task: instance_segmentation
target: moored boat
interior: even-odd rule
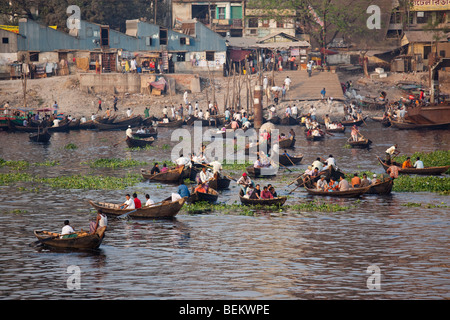
[[[35,133],[30,133],[29,138],[31,141],[40,142],[44,142],[44,143],[49,141],[51,137],[51,134],[49,133],[47,128],[43,129],[42,129]]]
[[[292,156],[285,154],[280,154],[278,159],[280,164],[284,166],[291,166],[299,164],[303,158],[303,154],[296,155]]]
[[[182,126],[184,122],[184,120],[180,119],[182,120],[177,120],[166,122],[168,123],[161,122],[157,122],[157,126],[159,127],[163,127],[178,128]]]
[[[141,173],[144,178],[149,180],[152,181],[164,182],[169,183],[177,183],[182,180],[186,178],[189,178],[190,176],[191,169],[188,167],[181,166],[178,168],[170,169],[167,171],[154,174],[151,174],[150,170],[142,169],[141,168]]]

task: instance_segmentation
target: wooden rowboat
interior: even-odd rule
[[[286,138],[278,140],[279,148],[283,149],[287,149],[295,147],[294,146],[296,141],[295,139],[291,137],[292,138]]]
[[[350,188],[349,190],[345,191],[324,191],[311,188],[304,186],[308,194],[313,195],[322,196],[337,197],[350,198],[354,197],[358,197],[369,191],[370,187],[358,188]]]
[[[181,209],[185,202],[187,198],[182,198],[172,202],[171,198],[167,198],[161,202],[161,204],[157,204],[150,206],[144,206],[138,209],[120,209],[121,204],[110,203],[89,201],[90,204],[98,211],[106,215],[113,216],[119,216],[126,213],[130,212],[129,217],[140,218],[172,218],[176,216]]]
[[[133,117],[119,118],[121,119],[115,118],[114,121],[110,123],[112,124],[121,125],[125,125],[128,127],[129,124],[131,127],[138,126],[142,123],[143,120],[141,116],[139,115],[138,115]]]
[[[188,202],[193,203],[201,202],[216,203],[219,195],[218,192],[210,187],[207,193],[199,192],[191,192],[191,195],[188,201]]]
[[[154,138],[150,137],[151,138],[141,139],[137,139],[131,138],[127,136],[126,141],[127,144],[129,148],[143,148],[152,144],[155,140]]]
[[[316,135],[308,134],[309,129],[308,131],[307,129],[304,131],[305,133],[306,140],[313,141],[320,141],[324,139],[325,137],[325,131],[324,133],[321,129],[319,132],[319,135]]]
[[[349,145],[353,148],[361,148],[361,149],[365,148],[369,148],[372,141],[369,139],[365,138],[361,140],[355,141],[350,137],[347,141]]]
[[[253,199],[245,198],[243,195],[243,191],[241,190],[239,194],[239,197],[242,204],[247,205],[271,206],[275,205],[276,206],[281,206],[286,202],[287,198],[286,196],[276,197],[275,197],[271,199]]]
[[[95,126],[94,120],[88,120],[84,122],[80,122],[79,127],[79,129],[84,130],[93,129],[97,128]]]
[[[371,184],[369,191],[365,194],[374,194],[383,195],[390,194],[392,190],[393,184],[393,180],[391,179],[385,179],[385,181],[372,185]]]
[[[174,120],[176,121],[171,121],[167,123],[161,122],[157,122],[157,126],[160,127],[165,127],[178,128],[182,126],[184,122],[184,120]]]
[[[136,132],[132,133],[133,137],[140,138],[148,138],[152,137],[153,138],[157,138],[158,133],[157,130],[152,128],[152,129],[145,133],[138,133]]]
[[[280,154],[278,159],[280,164],[284,166],[290,166],[295,165],[300,163],[303,158],[303,154],[302,154],[295,156],[289,156],[285,154]]]
[[[95,233],[92,234],[85,231],[76,232],[71,234],[66,238],[61,238],[60,234],[46,231],[34,231],[34,233],[40,243],[47,247],[58,249],[97,249],[101,244],[104,238],[105,234],[106,227],[102,227],[97,229]]]
[[[29,137],[31,141],[40,142],[44,142],[44,143],[49,141],[51,137],[51,135],[46,128],[42,130],[35,133],[31,133],[29,136]]]
[[[344,126],[340,127],[339,127],[332,129],[327,128],[326,131],[326,132],[333,133],[344,133],[346,129],[346,127]]]
[[[272,167],[260,168],[256,168],[252,165],[246,168],[246,170],[249,176],[254,177],[271,177],[275,176],[278,170],[278,167]]]
[[[368,117],[363,118],[365,119],[357,120],[347,120],[341,121],[341,124],[344,126],[352,126],[354,125],[359,126],[364,123],[364,120]]]
[[[231,181],[229,178],[222,176],[218,177],[213,178],[215,179],[210,180],[208,184],[209,188],[211,188],[215,190],[219,190],[228,189]]]
[[[155,181],[169,183],[177,183],[182,180],[190,177],[191,169],[188,167],[180,166],[179,168],[169,169],[168,171],[155,174],[151,174],[150,170],[142,169],[141,168],[141,173],[144,178],[149,180],[151,181]]]
[[[398,173],[401,174],[407,174],[428,175],[440,175],[444,173],[448,170],[450,169],[450,165],[444,166],[429,167],[421,168],[401,168],[401,164],[394,162],[392,164],[398,167]],[[386,172],[390,166],[390,165],[386,164],[382,159],[377,156],[378,160],[385,170]]]
[[[441,129],[450,127],[450,123],[444,124],[419,124],[407,121],[397,121],[391,120],[390,123],[391,127],[398,129]]]

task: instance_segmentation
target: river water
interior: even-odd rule
[[[69,219],[76,229],[88,229],[88,222],[96,217],[87,200],[118,202],[124,201],[124,194],[138,191],[140,195],[150,193],[155,201],[162,200],[177,187],[143,181],[128,190],[94,191],[41,188],[37,191],[29,191],[23,183],[0,187],[0,269],[0,299],[241,299],[245,300],[264,299],[280,300],[305,299],[450,299],[449,222],[450,197],[431,193],[393,193],[387,197],[365,196],[360,199],[320,199],[324,202],[350,206],[349,210],[337,212],[309,212],[305,211],[259,212],[254,215],[214,212],[190,215],[183,211],[173,220],[121,220],[110,218],[106,236],[99,250],[94,252],[55,252],[28,245],[35,241],[32,230],[43,229],[59,232],[65,219]],[[58,161],[59,165],[52,167],[30,167],[24,171],[41,176],[85,174],[122,175],[126,173],[139,173],[139,167],[123,169],[92,169],[82,162],[113,157],[150,162],[169,158],[170,149],[163,145],[173,146],[170,129],[161,128],[154,150],[128,151],[124,142],[116,147],[112,145],[124,138],[124,132],[73,131],[69,133],[54,133],[49,145],[33,144],[24,133],[0,132],[0,158],[7,160],[25,160],[29,162]],[[382,168],[375,158],[396,142],[404,155],[420,151],[448,150],[450,146],[449,130],[407,131],[384,128],[378,123],[367,121],[367,126],[360,127],[362,132],[374,142],[370,150],[347,149],[343,147],[349,134],[336,134],[321,142],[306,142],[301,127],[296,127],[297,138],[296,147],[290,154],[302,153],[305,157],[295,172],[282,171],[278,178],[270,181],[280,194],[286,194],[295,187],[287,185],[318,156],[325,157],[333,153],[341,170],[351,173],[366,170],[382,173]],[[218,201],[231,204],[238,200],[238,187],[232,182],[229,190],[222,191]],[[294,204],[312,200],[303,190],[297,189],[285,204]],[[79,289],[70,285],[73,265],[79,270]],[[439,205],[435,208],[404,206],[410,202]],[[375,284],[380,285],[371,289],[367,282],[375,277],[370,270],[378,270]],[[74,150],[63,149],[70,142],[79,147]],[[237,178],[241,172],[227,172]],[[280,131],[287,133],[287,127],[280,127]],[[261,185],[270,182],[263,179]],[[5,167],[0,172],[11,170]]]

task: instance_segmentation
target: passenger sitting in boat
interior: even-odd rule
[[[205,184],[204,183],[200,183],[194,190],[194,192],[207,193],[207,191],[205,187]]]
[[[153,205],[154,203],[155,202],[151,199],[149,194],[146,194],[146,201],[145,206],[148,207]]]
[[[143,134],[147,132],[143,129],[145,128],[139,128],[136,132],[136,133],[141,134]]]
[[[151,170],[151,174],[153,175],[154,174],[160,173],[159,164],[157,163],[156,162]]]
[[[350,188],[349,182],[345,179],[343,175],[341,175],[340,178],[339,187],[339,191],[348,191]]]
[[[306,175],[311,176],[313,172],[312,166],[308,166],[304,173],[304,175]]]
[[[417,156],[416,161],[414,165],[414,168],[421,169],[425,168],[424,167],[424,164],[423,163],[420,159],[420,157],[418,157]]]
[[[319,175],[319,171],[317,167],[315,167],[311,175],[311,177],[318,177]]]
[[[255,162],[254,163],[254,168],[261,168],[262,166],[259,156],[258,156]]]
[[[378,179],[376,174],[373,174],[373,180],[372,178],[371,183],[372,185],[382,182],[380,181],[382,180]]]
[[[70,234],[75,233],[74,229],[70,226],[70,224],[69,220],[65,220],[64,222],[64,226],[61,231],[60,236],[61,239]]]
[[[352,128],[351,133],[352,141],[358,141],[358,137],[359,131],[356,126],[355,124]]]
[[[327,186],[325,191],[331,192],[335,191],[339,191],[339,185],[335,179],[331,177],[328,186]]]
[[[316,186],[317,190],[324,191],[326,191],[327,187],[327,181],[325,179],[325,175],[321,175],[320,178],[321,179],[317,181],[317,185]]]
[[[261,199],[270,199],[274,198],[273,194],[270,192],[267,186],[265,186],[264,185],[263,190],[261,193]]]
[[[320,136],[320,132],[318,128],[314,128],[316,129],[312,130],[312,136]]]
[[[411,162],[410,157],[406,157],[408,158],[403,162],[402,167],[402,169],[408,168],[412,168],[413,166]]]
[[[324,166],[322,170],[325,170],[329,168],[330,166],[334,168],[335,170],[336,168],[336,161],[334,157],[330,154],[328,158],[325,161],[326,166]]]
[[[249,185],[246,189],[246,191],[244,195],[245,198],[250,199],[252,196],[254,192],[254,188],[253,185]]]
[[[363,179],[361,181],[360,185],[361,189],[362,187],[366,187],[370,186],[371,182],[368,178],[367,176],[368,175],[364,173],[363,175]]]
[[[92,234],[96,232],[99,226],[100,228],[104,227],[107,227],[107,216],[98,211],[97,213],[96,222],[92,221],[90,225],[90,233]]]
[[[135,209],[135,204],[133,200],[131,199],[130,194],[126,194],[126,200],[120,207],[120,209]]]
[[[161,169],[161,173],[167,172],[168,171],[168,167],[167,167],[166,163],[163,163],[163,167]]]
[[[212,175],[211,171],[207,170],[206,167],[203,167],[202,170],[199,175],[199,179],[200,183],[201,183],[205,184],[205,188],[207,189],[207,185],[209,180],[213,178],[213,173]]]
[[[163,117],[162,122],[163,123],[169,123],[170,122],[168,117],[166,113]]]
[[[260,186],[261,185],[257,184],[254,189],[251,195],[250,194],[250,199],[261,199],[261,193]]]
[[[361,179],[359,177],[357,173],[355,173],[353,178],[351,179],[351,183],[353,188],[357,188],[360,187],[361,183]]]
[[[181,166],[190,167],[192,166],[191,159],[188,158],[183,156],[183,154],[181,154],[180,158],[178,158],[175,162],[178,169]]]
[[[190,193],[188,188],[182,180],[178,188],[178,194],[182,197],[190,197]]]
[[[140,200],[137,196],[137,193],[133,193],[133,199],[135,206],[136,209],[138,209],[142,207],[142,204]]]
[[[274,188],[275,187],[272,187],[269,183],[268,188],[269,191],[273,196],[275,198],[277,197],[277,193]]]

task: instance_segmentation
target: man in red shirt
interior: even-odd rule
[[[137,194],[135,193],[133,193],[133,196],[134,200],[133,198],[135,205],[135,209],[138,209],[142,207],[141,201],[137,198]]]

